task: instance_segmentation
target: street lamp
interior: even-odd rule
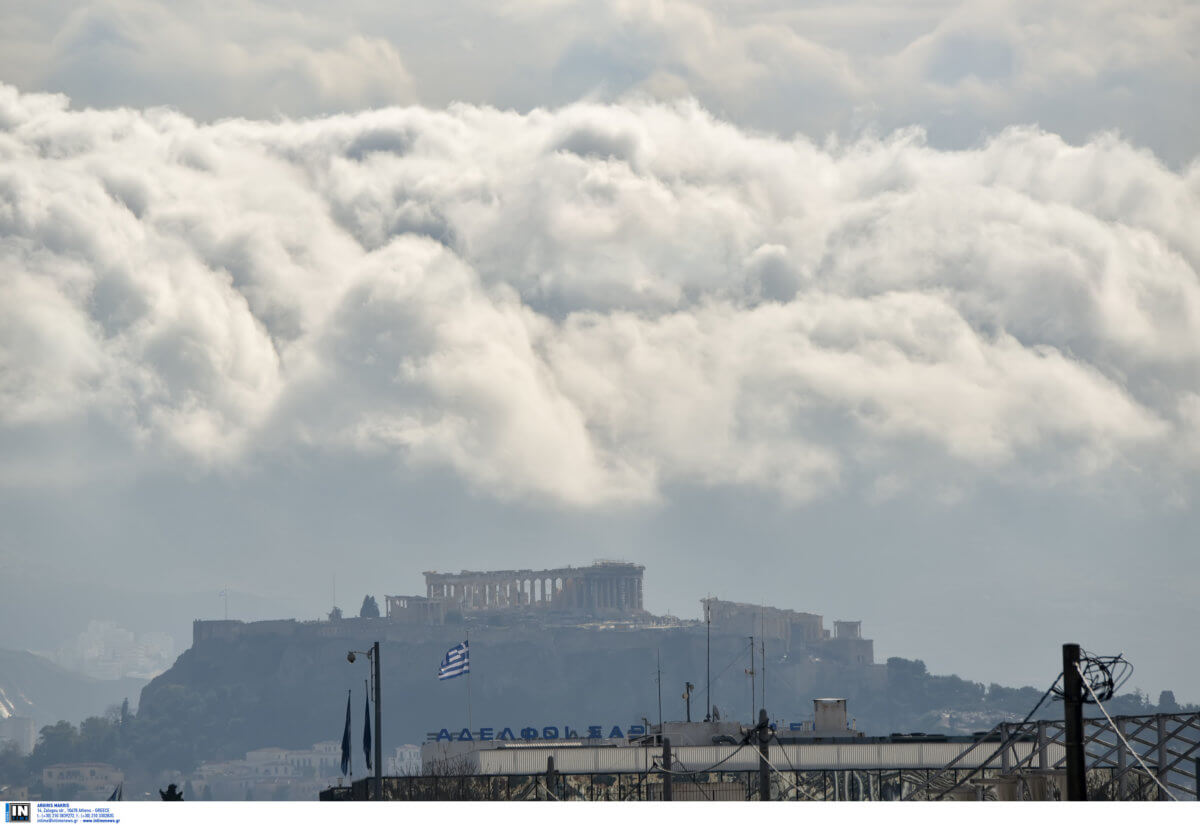
[[[382,778],[381,715],[380,660],[380,644],[375,641],[370,651],[358,651],[352,650],[347,653],[347,661],[352,664],[356,661],[356,654],[366,655],[370,663],[373,682],[374,706],[374,762],[375,798],[378,802],[383,800]]]

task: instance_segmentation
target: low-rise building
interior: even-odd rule
[[[318,791],[341,780],[341,747],[338,741],[322,741],[307,749],[262,748],[248,752],[243,759],[201,764],[191,777],[196,794],[217,799],[239,800],[248,798],[261,800],[280,799],[302,800],[315,798]]]
[[[60,798],[83,799],[107,798],[124,780],[124,773],[108,763],[89,762],[85,763],[57,764],[46,767],[42,772],[42,782],[51,796]]]
[[[15,744],[18,752],[21,756],[25,756],[32,752],[36,741],[36,726],[33,718],[20,716],[0,717],[0,751],[10,744]]]

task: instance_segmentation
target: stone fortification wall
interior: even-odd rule
[[[861,638],[861,621],[835,621],[835,635],[825,629],[823,616],[787,609],[707,598],[701,600],[702,607],[708,612],[714,632],[753,637],[778,643],[793,657],[815,656],[857,665],[873,665],[873,640]]]

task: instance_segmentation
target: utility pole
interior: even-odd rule
[[[1083,703],[1083,683],[1078,667],[1081,651],[1079,644],[1063,644],[1063,687],[1065,734],[1067,801],[1087,801],[1082,707]]]
[[[379,801],[383,800],[382,769],[381,697],[380,643],[376,641],[369,651],[347,651],[347,661],[352,664],[356,661],[356,655],[361,654],[367,655],[373,681],[374,705],[374,777],[375,799]],[[349,706],[347,712],[347,734],[349,729]],[[347,747],[345,739],[342,747]]]
[[[376,801],[383,801],[382,768],[381,701],[380,646],[379,641],[373,643],[372,653],[374,676],[374,721],[375,733],[374,748]]]
[[[557,798],[557,796],[552,789],[557,786],[556,780],[558,773],[555,767],[554,756],[547,756],[546,785],[546,801],[550,801]]]
[[[670,772],[672,769],[672,761],[671,746],[669,738],[663,738],[662,742],[663,748],[662,752],[663,782],[662,797],[663,801],[673,801],[672,784],[672,777]]]
[[[759,801],[770,801],[770,779],[768,758],[769,736],[768,718],[765,708],[760,708],[759,712],[757,732],[759,756]]]

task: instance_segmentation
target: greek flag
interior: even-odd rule
[[[372,742],[370,724],[370,710],[369,699],[364,696],[364,721],[363,738],[362,742],[365,758],[366,766],[368,770],[372,770],[371,753],[371,746]]]
[[[351,709],[350,705],[351,697],[351,692],[348,690],[346,714],[345,724],[341,747],[341,771],[343,775],[347,774],[351,766]]]
[[[468,642],[464,641],[463,643],[452,648],[446,653],[440,667],[438,676],[439,680],[447,680],[470,672]]]

